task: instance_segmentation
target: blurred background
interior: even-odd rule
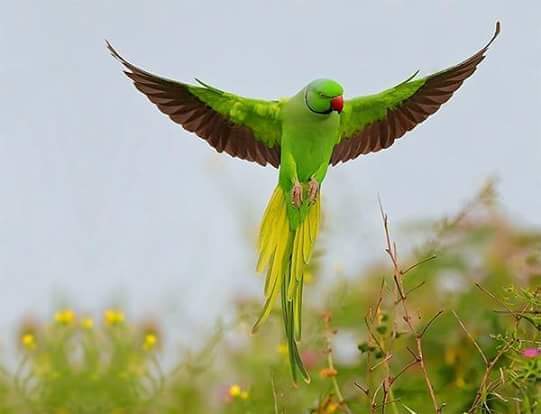
[[[188,82],[195,76],[220,88],[246,96],[272,99],[293,94],[311,80],[325,75],[343,83],[347,97],[373,93],[396,84],[420,68],[422,75],[456,64],[480,49],[492,35],[496,20],[502,21],[502,34],[476,73],[437,114],[388,150],[330,169],[323,188],[326,219],[324,273],[329,280],[337,273],[348,275],[366,263],[383,259],[383,237],[377,203],[378,194],[394,222],[409,225],[423,218],[437,218],[456,212],[490,175],[497,178],[501,204],[511,219],[526,226],[541,224],[540,125],[541,6],[532,0],[516,4],[502,0],[470,2],[465,0],[433,1],[328,2],[311,0],[200,2],[86,1],[42,2],[25,0],[3,4],[0,20],[0,74],[3,98],[0,102],[0,259],[0,332],[12,331],[22,314],[47,315],[63,303],[91,313],[116,303],[135,316],[159,316],[165,327],[201,332],[211,329],[216,318],[226,316],[233,297],[262,292],[262,279],[255,277],[253,238],[265,205],[277,180],[277,171],[214,153],[205,142],[187,133],[167,119],[134,89],[104,47],[106,38],[130,61],[155,73]],[[197,335],[182,335],[169,328],[169,344],[197,342]],[[419,238],[397,234],[402,251],[413,250]]]

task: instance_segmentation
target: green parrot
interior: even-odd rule
[[[269,164],[279,169],[278,182],[263,216],[258,239],[258,272],[266,271],[265,300],[261,313],[252,329],[254,333],[269,315],[279,292],[292,376],[295,385],[300,374],[306,382],[310,382],[310,377],[303,364],[297,345],[301,338],[301,316],[304,269],[310,261],[320,224],[320,190],[329,166],[388,148],[398,139],[439,109],[474,71],[483,59],[488,48],[500,32],[500,25],[497,21],[495,33],[486,46],[460,64],[423,78],[415,79],[418,72],[399,84],[378,94],[343,100],[343,87],[333,80],[321,79],[310,82],[291,98],[269,101],[241,97],[216,88],[196,79],[198,85],[187,84],[154,75],[133,65],[120,56],[107,41],[107,47],[126,69],[125,73],[143,94],[174,122],[203,139],[218,151],[265,166]]]

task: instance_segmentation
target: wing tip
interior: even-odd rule
[[[106,38],[105,40],[106,46],[113,58],[120,62],[126,70],[123,70],[124,75],[125,74],[136,84],[136,80],[131,76],[135,74],[141,76],[155,76],[134,65],[121,56],[117,51]]]
[[[123,61],[123,59],[122,58],[107,39],[104,39],[106,44],[106,47],[114,58],[118,60]]]
[[[107,39],[104,39],[106,44],[106,47],[109,51],[112,56],[124,66],[130,70],[133,71],[134,69],[133,65],[132,65],[120,55]]]
[[[499,35],[501,32],[501,23],[498,19],[496,22],[495,29],[494,33],[492,37],[487,44],[483,49],[483,50],[487,50],[490,46],[495,40]]]

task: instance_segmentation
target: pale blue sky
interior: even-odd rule
[[[254,278],[254,257],[247,235],[256,225],[276,181],[276,170],[215,154],[207,144],[175,126],[132,87],[103,46],[106,38],[129,60],[158,74],[187,81],[196,76],[223,89],[252,97],[275,98],[295,93],[310,80],[323,76],[337,79],[345,86],[346,97],[377,92],[402,80],[419,68],[422,75],[453,65],[475,52],[492,36],[495,20],[502,20],[502,33],[477,72],[441,111],[389,149],[331,169],[323,188],[329,231],[326,238],[328,268],[339,266],[352,273],[361,263],[382,257],[382,238],[376,201],[378,192],[396,223],[424,217],[437,217],[457,210],[490,174],[499,176],[502,204],[517,221],[541,225],[540,124],[541,8],[538,1],[404,0],[368,1],[139,1],[81,0],[46,2],[25,0],[5,4],[0,15],[0,75],[3,98],[0,103],[0,284],[0,333],[28,311],[45,316],[58,298],[67,297],[82,310],[94,311],[118,299],[135,315],[163,313],[169,326],[205,326],[226,310],[234,292],[261,293],[261,279]],[[412,248],[405,237],[402,249]]]

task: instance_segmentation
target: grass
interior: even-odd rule
[[[339,413],[540,413],[541,389],[541,231],[522,228],[509,221],[496,205],[493,189],[489,184],[456,215],[433,225],[433,236],[413,254],[402,258],[392,238],[392,224],[383,211],[382,263],[364,269],[331,285],[320,286],[318,259],[311,266],[312,281],[305,300],[302,357],[313,378],[312,384],[293,387],[290,379],[278,307],[258,336],[249,337],[249,329],[260,308],[260,298],[238,300],[236,325],[217,332],[198,352],[182,355],[175,367],[160,367],[162,336],[158,323],[131,321],[118,309],[107,309],[97,321],[68,309],[61,309],[49,320],[22,320],[18,335],[18,367],[0,370],[0,414],[17,413],[77,414],[96,413],[124,414],[185,413],[261,414],[304,413],[324,414]]]

